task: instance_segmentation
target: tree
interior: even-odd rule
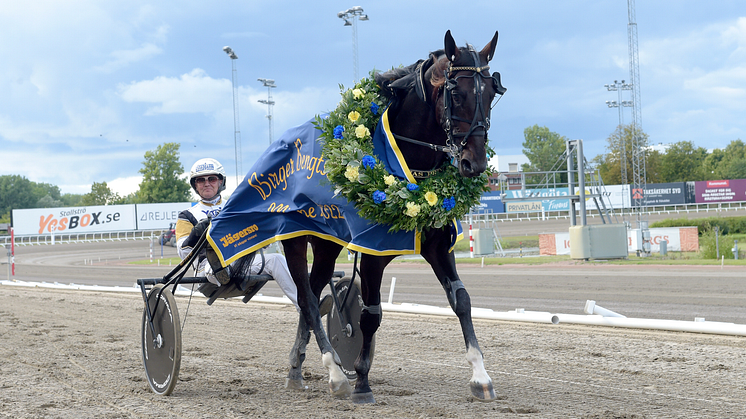
[[[65,207],[80,206],[82,200],[83,194],[76,194],[66,193],[61,196],[62,206]]]
[[[63,205],[62,201],[54,199],[51,195],[46,195],[37,201],[36,208],[53,208],[62,207]]]
[[[143,176],[143,180],[140,184],[137,199],[138,203],[150,203],[183,202],[188,201],[190,196],[190,186],[179,177],[184,171],[183,167],[179,160],[179,151],[180,145],[176,143],[165,143],[158,146],[155,151],[147,151],[144,156],[143,168],[139,171]]]
[[[602,155],[596,156],[593,160],[600,172],[602,178],[605,184],[622,184],[621,176],[623,163],[626,162],[627,183],[630,184],[634,182],[633,169],[633,153],[634,149],[633,145],[634,131],[633,124],[622,126],[622,130],[615,130],[607,139],[607,153]],[[646,182],[651,182],[658,178],[656,168],[658,155],[647,147],[648,141],[648,135],[641,131],[639,142],[646,161],[646,168],[654,168],[650,171],[646,170]]]
[[[556,164],[566,150],[566,144],[567,138],[557,133],[551,131],[546,127],[541,127],[535,125],[524,130],[523,154],[529,159],[530,164],[522,164],[523,171],[545,171],[556,170],[560,167]]]
[[[746,178],[746,145],[742,140],[738,139],[728,144],[724,150],[715,149],[705,161],[705,173],[709,172],[709,179],[719,180],[724,179],[741,179]]]
[[[718,149],[714,149],[705,159],[703,163],[703,172],[704,180],[717,180],[721,179],[719,172],[716,175],[716,171],[721,163],[725,158],[725,154],[724,150]]]
[[[567,138],[557,133],[551,131],[546,127],[541,127],[535,125],[524,130],[523,154],[529,159],[530,163],[521,165],[524,172],[548,172],[566,168],[565,159],[560,160],[566,150],[566,144]],[[546,175],[531,177],[530,181],[534,183],[538,182],[542,182]],[[566,175],[557,180],[560,182],[566,182]]]
[[[22,176],[18,175],[4,175],[0,177],[0,216],[9,215],[12,209],[20,209],[35,208],[38,201],[41,197],[34,194],[35,190],[33,182]]]
[[[106,182],[99,183],[95,182],[92,184],[91,193],[85,194],[81,200],[81,205],[108,205],[117,203],[122,200],[118,194],[111,191]]]
[[[660,177],[662,182],[671,182],[694,181],[704,180],[704,163],[707,156],[707,150],[702,147],[697,147],[690,141],[681,141],[669,145],[665,153],[661,156],[660,165]]]

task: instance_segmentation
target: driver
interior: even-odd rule
[[[198,202],[190,208],[180,212],[177,221],[175,231],[178,256],[183,259],[190,253],[209,224],[210,219],[218,215],[223,207],[224,203],[220,194],[225,188],[226,173],[223,167],[217,160],[210,158],[203,158],[194,163],[189,174],[189,183],[200,198]],[[291,301],[299,312],[296,286],[290,274],[284,255],[277,253],[269,253],[264,255],[264,264],[263,271],[272,276],[280,288]],[[196,276],[206,276],[209,282],[217,286],[223,285],[214,273],[204,253],[198,256]],[[251,268],[251,274],[258,274],[262,268],[262,257],[254,257]]]

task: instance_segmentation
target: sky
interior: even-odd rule
[[[21,175],[31,180],[58,185],[63,193],[89,193],[93,182],[104,182],[123,196],[137,190],[145,153],[167,142],[180,143],[180,160],[186,172],[199,157],[218,158],[229,175],[228,190],[236,187],[236,163],[232,71],[235,63],[242,174],[249,171],[269,143],[268,107],[257,100],[268,99],[268,91],[257,78],[274,79],[277,87],[272,90],[274,139],[289,128],[337,107],[340,85],[350,87],[353,82],[353,32],[336,13],[360,5],[370,20],[357,22],[358,75],[412,63],[443,47],[444,33],[450,29],[458,45],[472,44],[481,50],[498,30],[500,38],[490,71],[500,71],[507,93],[493,109],[490,142],[500,156],[521,156],[524,129],[537,124],[571,139],[582,139],[587,160],[606,152],[607,139],[619,123],[619,112],[604,103],[619,98],[603,86],[618,80],[630,81],[627,1],[623,0],[475,0],[460,3],[451,1],[331,1],[184,1],[4,0],[0,9],[0,175]],[[636,2],[640,84],[641,124],[652,145],[688,141],[708,149],[723,148],[736,139],[746,140],[746,1],[649,0]],[[233,63],[222,47],[230,46],[239,57]],[[631,108],[624,108],[624,123],[632,121]]]

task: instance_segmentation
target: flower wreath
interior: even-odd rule
[[[386,105],[385,99],[379,93],[379,88],[372,75],[368,78],[363,78],[353,88],[341,92],[342,99],[335,110],[326,118],[316,117],[316,125],[322,132],[320,139],[322,143],[327,177],[335,187],[335,195],[340,194],[355,205],[360,216],[377,223],[392,225],[390,230],[421,231],[431,228],[441,228],[455,219],[461,219],[479,200],[483,192],[489,190],[487,183],[487,171],[471,179],[460,175],[457,168],[450,164],[432,176],[414,183],[392,176],[373,154],[372,133],[377,125]]]

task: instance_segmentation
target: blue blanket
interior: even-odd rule
[[[353,251],[382,256],[420,253],[421,233],[416,231],[400,231],[389,233],[389,225],[377,224],[359,216],[354,206],[341,196],[334,197],[334,188],[325,175],[322,147],[317,140],[321,133],[311,120],[287,131],[264,152],[226,203],[222,211],[211,223],[208,239],[225,266],[241,257],[279,240],[305,235],[311,235],[333,241]],[[388,128],[387,114],[384,114],[374,133],[374,150],[380,161],[384,162],[390,173],[413,182],[414,178],[407,167]],[[463,237],[460,223],[454,220],[452,227],[452,243]]]

